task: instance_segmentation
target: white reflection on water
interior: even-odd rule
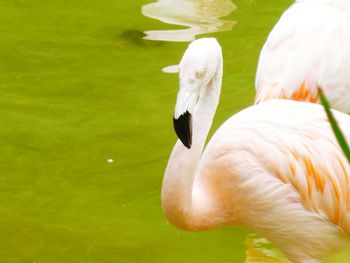
[[[258,236],[254,234],[249,234],[251,235],[248,235],[245,242],[246,246],[246,259],[244,263],[286,263],[290,262],[282,253],[278,248],[274,247],[271,243],[264,238]]]
[[[166,23],[190,27],[186,29],[170,30],[163,30],[145,31],[145,39],[165,41],[190,41],[194,40],[196,35],[231,30],[236,21],[229,20],[222,20],[219,18],[228,15],[237,7],[229,0],[158,0],[157,2],[144,5],[142,8],[142,15],[159,20]]]
[[[171,66],[167,66],[163,68],[162,67],[162,71],[166,73],[178,73],[178,65],[169,65]]]

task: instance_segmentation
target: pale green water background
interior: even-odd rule
[[[1,0],[0,5],[0,242],[0,262],[102,262],[245,262],[245,244],[249,231],[241,229],[226,229],[205,233],[184,233],[167,224],[160,207],[160,192],[163,173],[171,150],[176,139],[172,126],[172,115],[177,89],[177,76],[161,73],[161,68],[178,62],[188,43],[156,42],[142,39],[142,31],[178,28],[141,16],[141,6],[152,1],[92,0]],[[225,66],[222,97],[213,128],[213,131],[229,116],[252,103],[254,95],[254,77],[258,55],[268,33],[284,9],[291,4],[290,0],[240,0],[234,2],[237,8],[227,19],[238,21],[232,30],[214,34],[223,47]],[[348,262],[346,255],[340,255],[337,262]]]

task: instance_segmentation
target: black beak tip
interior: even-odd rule
[[[186,112],[176,119],[175,118],[173,119],[174,127],[176,133],[178,137],[184,145],[186,147],[190,150],[192,143],[192,115],[187,110]]]

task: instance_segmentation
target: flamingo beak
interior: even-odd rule
[[[186,110],[186,112],[180,115],[177,119],[175,118],[173,119],[174,127],[176,133],[178,137],[184,145],[186,147],[190,150],[192,143],[192,116],[190,112]]]

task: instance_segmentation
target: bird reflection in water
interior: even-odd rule
[[[144,38],[149,40],[168,41],[178,41],[182,42],[193,41],[196,35],[231,30],[236,21],[229,20],[222,20],[221,17],[227,16],[237,8],[230,0],[159,0],[156,2],[147,4],[142,7],[142,13],[144,16],[159,20],[165,23],[170,24],[190,27],[186,29],[168,30],[161,30],[145,31],[146,36]]]

